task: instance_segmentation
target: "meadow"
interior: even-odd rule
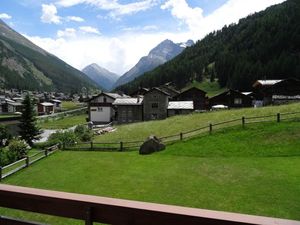
[[[83,152],[61,151],[4,180],[4,183],[38,188],[71,192],[135,200],[234,212],[300,220],[300,147],[300,121],[278,123],[248,124],[244,129],[240,126],[216,131],[211,135],[207,135],[180,142],[167,146],[166,150],[147,156],[140,156],[137,151],[125,152]],[[76,221],[4,209],[0,209],[0,214],[9,215],[52,224],[78,224]]]

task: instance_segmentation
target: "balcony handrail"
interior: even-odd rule
[[[233,213],[192,208],[159,204],[117,199],[104,197],[45,190],[39,189],[0,184],[0,207],[16,209],[62,217],[84,220],[86,224],[93,224],[93,222],[98,222],[108,224],[128,225],[132,224],[137,225],[183,225],[216,224],[228,225],[237,224],[290,225],[300,225],[300,221],[282,219]]]

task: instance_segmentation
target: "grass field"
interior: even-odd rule
[[[72,101],[62,101],[62,106],[61,106],[63,111],[66,111],[80,108],[84,107],[81,103],[77,103]]]
[[[64,129],[72,127],[76,125],[78,125],[86,123],[87,114],[82,114],[81,115],[67,116],[62,118],[54,119],[55,120],[50,119],[47,121],[40,123],[39,126],[43,129]]]
[[[170,117],[165,120],[144,122],[117,126],[117,131],[103,135],[94,137],[95,141],[102,142],[111,141],[115,142],[135,140],[144,140],[151,135],[155,135],[159,137],[177,134],[204,126],[208,126],[209,123],[215,123],[235,119],[240,119],[244,116],[249,117],[267,115],[275,115],[271,119],[276,120],[276,113],[292,112],[296,111],[300,112],[300,103],[287,105],[274,106],[259,108],[249,108],[220,111],[201,113],[197,113],[181,116]]]
[[[0,118],[5,118],[16,117],[20,117],[20,115],[14,114],[0,114]]]
[[[239,127],[218,131],[213,134],[168,146],[166,150],[152,155],[141,156],[136,152],[117,152],[113,153],[97,152],[60,152],[49,157],[5,180],[4,183],[25,186],[47,189],[121,198],[202,208],[285,218],[300,220],[300,147],[300,122],[284,122],[279,124],[273,123],[247,125],[245,129]],[[56,218],[30,214],[0,209],[0,214],[16,216],[53,224],[83,224]]]

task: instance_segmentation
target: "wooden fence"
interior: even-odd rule
[[[11,164],[7,165],[3,167],[0,166],[0,181],[5,178],[27,167],[28,167],[34,163],[52,154],[58,150],[58,145],[54,145],[50,147],[49,147],[44,150],[42,150],[32,155],[26,156],[26,157],[15,162]]]
[[[300,221],[249,215],[234,213],[192,208],[167,205],[125,200],[62,192],[52,191],[30,188],[20,187],[0,184],[0,207],[16,209],[56,216],[76,219],[84,221],[86,225],[91,225],[95,222],[107,224],[126,225],[197,225],[201,224],[206,225],[250,225],[254,224],[273,225],[300,225]],[[23,225],[27,224],[36,225],[37,223],[24,221],[6,217],[0,215],[0,224],[19,224]]]
[[[199,128],[167,136],[158,137],[164,144],[168,144],[202,135],[209,134],[213,134],[214,131],[226,128],[237,126],[241,126],[244,128],[247,124],[260,123],[271,122],[275,122],[279,123],[282,121],[286,121],[291,120],[300,119],[300,112],[292,112],[288,113],[279,113],[271,115],[258,116],[252,117],[244,117],[236,119],[215,123],[210,123],[207,125],[199,127]],[[145,140],[138,141],[131,141],[109,142],[105,143],[97,142],[93,142],[78,143],[74,145],[64,145],[62,149],[69,150],[96,151],[122,151],[135,150],[139,148]]]

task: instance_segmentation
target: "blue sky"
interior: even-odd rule
[[[283,2],[283,0],[253,0],[249,1],[243,0],[0,0],[0,18],[17,31],[25,36],[36,44],[61,58],[76,68],[81,69],[88,64],[95,63],[119,74],[124,73],[133,66],[142,55],[147,55],[150,50],[163,40],[168,38],[176,42],[181,42],[189,39],[198,40],[211,31],[218,29],[252,13],[262,10],[271,5]]]

